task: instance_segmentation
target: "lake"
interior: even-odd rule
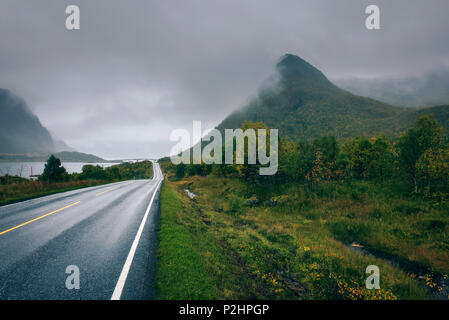
[[[45,162],[0,162],[0,176],[7,174],[20,176],[28,179],[32,172],[33,175],[38,175],[42,174],[45,166]],[[68,173],[82,172],[82,167],[87,164],[95,165],[99,165],[105,168],[119,163],[92,163],[70,162],[62,162],[62,166],[65,168]]]

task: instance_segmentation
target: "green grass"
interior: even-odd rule
[[[55,183],[50,183],[52,184],[27,181],[5,185],[0,185],[0,206],[17,202],[31,199],[54,194],[88,187],[112,183],[113,181],[91,180],[87,180],[83,181],[79,181]]]
[[[448,274],[449,268],[448,249],[446,245],[449,220],[447,208],[428,201],[406,198],[397,186],[369,182],[327,185],[311,193],[299,185],[285,185],[263,195],[257,205],[246,205],[246,199],[254,199],[251,189],[238,179],[209,177],[193,177],[188,180],[174,182],[166,181],[161,200],[161,221],[158,275],[160,298],[169,299],[412,299],[433,298],[438,286],[431,288],[432,280],[421,280],[418,273],[389,262],[392,258],[407,261],[412,266],[423,266],[432,271]],[[381,274],[381,290],[369,290],[365,288],[366,267],[372,264],[379,266]],[[349,249],[347,243],[360,242],[369,250],[373,250],[376,256],[364,255]],[[183,190],[187,185],[198,197],[193,201],[186,196]]]
[[[194,238],[194,231],[189,223],[189,216],[184,214],[182,203],[177,197],[172,189],[164,185],[162,189],[161,200],[161,210],[163,213],[160,220],[160,225],[159,238],[158,285],[159,297],[162,299],[213,299],[217,297],[214,289],[213,282],[208,275],[202,260],[203,248],[209,244],[203,243],[200,234]]]

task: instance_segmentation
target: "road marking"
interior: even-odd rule
[[[124,185],[120,185],[106,190],[96,194],[96,196],[98,196],[110,191],[112,191],[120,188],[124,186],[126,186],[132,183],[134,183],[134,181],[129,183],[128,183]]]
[[[51,215],[73,206],[81,202],[82,201],[77,201],[77,202],[70,204],[64,207],[51,212],[38,217],[11,228],[4,231],[0,232],[0,236],[1,235],[16,229],[33,222]]]
[[[130,268],[142,233],[152,204],[154,199],[162,180],[160,180],[156,186],[153,194],[144,216],[142,220],[135,238],[132,244],[131,248],[124,265],[112,295],[111,300],[120,300],[120,299]]]
[[[115,190],[121,187],[122,186],[116,186],[118,187],[111,188],[104,191],[96,194],[96,196],[102,195],[103,194],[107,192]]]

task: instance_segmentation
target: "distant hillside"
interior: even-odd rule
[[[290,138],[294,140],[308,141],[324,135],[335,135],[339,140],[355,136],[363,136],[367,137],[383,135],[392,136],[396,135],[410,126],[419,114],[436,113],[441,123],[448,127],[448,106],[443,106],[426,109],[412,109],[396,107],[373,99],[355,95],[338,87],[328,80],[324,74],[307,62],[296,56],[288,54],[281,58],[276,67],[276,71],[279,77],[278,83],[272,88],[262,90],[257,98],[241,109],[234,112],[224,120],[218,127],[222,132],[225,128],[239,128],[245,120],[264,122],[268,127],[279,129],[280,138]]]
[[[98,162],[109,162],[106,160],[91,154],[87,154],[73,151],[62,151],[64,152],[60,152],[53,154],[62,161],[79,162],[89,162],[93,163]]]
[[[0,89],[0,153],[16,154],[29,153],[43,153],[55,151],[55,147],[51,136],[47,129],[43,127],[38,118],[32,113],[23,99],[13,95],[9,90]]]
[[[442,67],[441,69],[424,74],[419,77],[384,78],[374,79],[363,79],[357,78],[340,80],[336,83],[343,88],[355,94],[370,97],[388,103],[399,106],[418,107],[449,104],[449,67]]]
[[[8,90],[0,89],[0,161],[45,161],[50,154],[54,154],[63,161],[84,162],[105,162],[107,161],[94,155],[77,152],[62,141],[52,137],[51,133],[42,125],[37,116],[33,114],[23,99],[14,95]]]
[[[416,119],[418,117],[421,115],[432,115],[443,127],[447,131],[444,133],[448,134],[449,126],[449,105],[441,105],[443,106],[438,106],[415,109],[411,112],[405,112],[398,116],[397,120],[398,126],[402,126],[406,128],[410,127]]]
[[[55,148],[57,152],[70,151],[76,151],[75,149],[67,145],[65,142],[54,137],[53,133],[52,135],[53,141]]]

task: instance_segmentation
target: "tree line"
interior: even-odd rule
[[[51,154],[45,165],[43,173],[39,176],[38,180],[44,182],[52,183],[59,182],[89,180],[102,180],[109,181],[135,179],[145,179],[152,178],[153,173],[152,164],[149,160],[133,163],[123,163],[104,168],[99,165],[93,165],[89,164],[82,166],[82,173],[71,173],[70,175],[62,165],[60,159]]]
[[[166,170],[171,171],[177,180],[188,176],[213,174],[219,176],[234,176],[245,180],[250,184],[277,184],[289,182],[303,182],[312,190],[318,185],[329,181],[358,180],[371,180],[382,181],[394,179],[400,179],[407,182],[414,193],[421,193],[425,195],[449,198],[449,142],[440,125],[432,116],[421,116],[415,122],[413,126],[397,138],[379,137],[366,138],[358,137],[339,143],[334,136],[324,136],[309,143],[298,141],[280,140],[278,153],[279,167],[277,174],[273,176],[260,176],[258,168],[260,164],[252,165],[244,164],[240,165],[224,164],[220,165],[192,164],[167,165]],[[265,127],[261,122],[245,122],[241,129]]]

